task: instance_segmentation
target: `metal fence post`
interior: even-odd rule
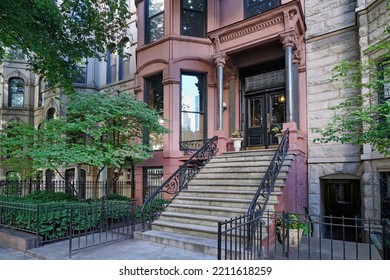
[[[40,204],[37,204],[36,211],[36,224],[37,222],[36,227],[36,240],[37,244],[41,245],[40,244],[39,239],[39,235],[40,219]]]
[[[221,260],[222,248],[221,249],[222,245],[222,237],[221,239],[222,231],[222,223],[220,222],[218,222],[218,258],[216,259]]]
[[[71,260],[72,256],[72,247],[73,231],[73,207],[70,208],[69,219],[69,257]]]

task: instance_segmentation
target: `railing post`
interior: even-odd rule
[[[37,244],[40,244],[39,239],[39,235],[40,219],[40,204],[37,204],[36,209],[36,216],[37,214],[36,219],[37,222],[36,227],[36,240]]]
[[[220,260],[221,260],[222,254],[222,235],[221,237],[222,233],[222,222],[219,221],[218,224],[218,252],[217,259]]]
[[[72,258],[72,248],[73,232],[73,207],[70,208],[69,219],[69,258]]]

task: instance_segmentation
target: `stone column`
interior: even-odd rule
[[[215,56],[215,61],[217,69],[217,82],[218,102],[218,116],[217,121],[218,119],[217,126],[217,130],[223,130],[223,110],[224,112],[223,105],[223,71],[226,60],[227,57],[225,53],[220,53]]]
[[[297,33],[293,30],[289,30],[279,34],[280,41],[282,42],[285,53],[285,67],[286,75],[285,79],[286,83],[286,121],[291,122],[295,121],[294,116],[295,114],[294,109],[297,104],[294,104],[294,98],[293,91],[294,87],[293,74],[293,53],[294,47],[296,50],[297,37]]]

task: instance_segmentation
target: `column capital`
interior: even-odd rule
[[[228,60],[228,56],[224,53],[218,53],[213,56],[213,57],[215,61],[214,61],[217,67],[218,66],[224,66],[226,63],[227,58]]]
[[[298,35],[294,29],[290,29],[280,33],[279,36],[279,38],[282,44],[284,49],[288,47],[292,47],[293,49],[297,49],[298,43]]]

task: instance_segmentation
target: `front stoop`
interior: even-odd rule
[[[230,152],[214,158],[203,168],[189,184],[187,189],[182,191],[169,205],[156,221],[152,223],[151,230],[135,233],[135,238],[166,245],[217,256],[218,223],[246,214],[249,206],[261,180],[269,165],[275,150]],[[271,195],[266,210],[274,210],[274,206],[278,204],[288,172],[293,160],[293,155],[289,154],[286,158],[276,183],[274,191]],[[259,203],[264,199],[260,195]],[[266,239],[266,227],[263,233]]]

